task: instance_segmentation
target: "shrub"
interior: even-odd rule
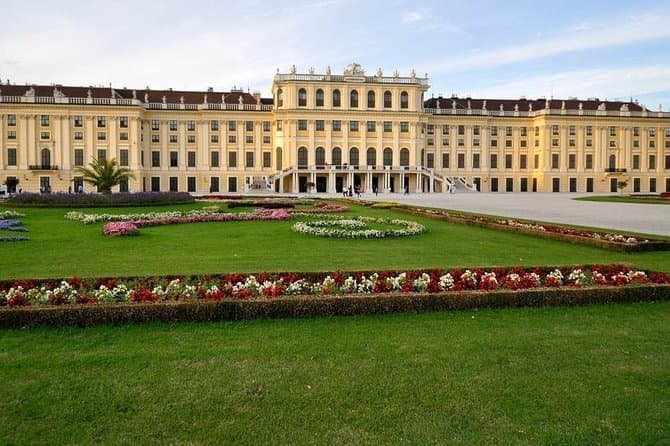
[[[98,194],[94,193],[80,194],[57,193],[49,194],[25,193],[15,194],[7,198],[7,204],[17,207],[122,207],[183,204],[196,202],[194,198],[186,192],[140,192],[138,193],[126,193]]]

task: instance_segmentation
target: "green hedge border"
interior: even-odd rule
[[[125,304],[53,307],[49,308],[31,307],[4,309],[0,311],[0,328],[28,328],[40,326],[74,326],[83,327],[104,324],[119,324],[145,322],[201,322],[280,318],[305,318],[433,311],[447,311],[486,308],[561,306],[610,303],[628,303],[670,300],[670,285],[635,285],[637,286],[542,289],[484,292],[478,291],[414,294],[351,295],[323,297],[303,296],[284,298],[240,301],[160,303],[148,304]]]

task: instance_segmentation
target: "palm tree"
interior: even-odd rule
[[[99,192],[106,194],[111,194],[111,188],[129,179],[134,177],[129,168],[118,166],[116,159],[110,159],[101,161],[95,159],[89,164],[90,168],[84,167],[76,167],[77,172],[83,176],[83,180],[93,185],[97,186]]]

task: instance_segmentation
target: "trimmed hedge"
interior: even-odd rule
[[[58,193],[46,194],[28,193],[14,194],[6,199],[6,204],[16,207],[74,207],[78,208],[89,207],[123,207],[183,204],[194,203],[195,199],[189,194],[185,192],[140,192],[138,193],[123,193],[101,194],[94,193],[78,194]]]
[[[670,300],[670,285],[641,285],[637,286],[576,288],[549,288],[513,291],[502,291],[486,292],[474,291],[439,293],[352,295],[321,297],[304,296],[287,298],[249,300],[245,301],[196,302],[75,306],[51,307],[24,307],[0,311],[0,328],[27,328],[41,326],[90,326],[100,324],[118,324],[136,322],[180,322],[233,321],[251,319],[325,317],[427,311],[447,311],[483,308],[529,307],[598,304],[603,303],[630,303],[647,301]]]
[[[285,209],[290,208],[295,208],[295,204],[284,200],[278,200],[274,201],[270,200],[266,200],[264,201],[232,201],[227,203],[227,207],[231,209],[233,208],[246,207],[257,207],[269,209],[277,209],[281,208]]]

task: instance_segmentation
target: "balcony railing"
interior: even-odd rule
[[[29,166],[29,170],[58,170],[59,168],[58,166],[54,165],[45,165],[39,164],[41,165],[31,165]]]
[[[605,172],[608,173],[626,173],[628,169],[624,168],[613,168],[607,167],[609,168],[605,168]]]

